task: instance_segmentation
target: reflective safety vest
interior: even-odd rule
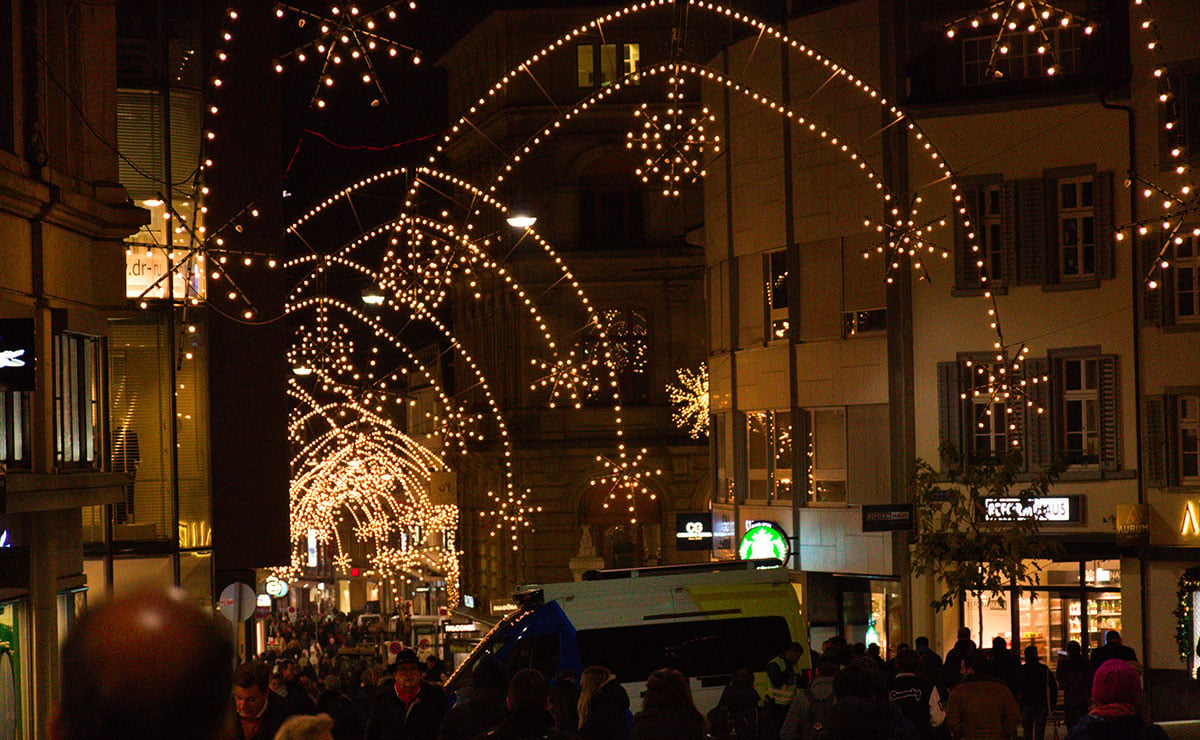
[[[768,665],[775,665],[783,677],[783,683],[777,687],[773,681],[769,681],[770,685],[766,691],[766,699],[777,704],[790,704],[797,694],[797,677],[795,671],[786,662],[782,656],[777,656],[770,661]],[[767,676],[770,677],[770,671]]]

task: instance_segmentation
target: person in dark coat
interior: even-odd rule
[[[252,662],[243,665],[235,672],[233,682],[233,703],[237,719],[232,736],[233,740],[272,740],[282,723],[290,716],[285,699],[269,689],[269,672],[264,663]]]
[[[1141,685],[1137,670],[1127,661],[1120,659],[1109,659],[1095,672],[1092,688],[1093,705],[1088,714],[1081,718],[1066,736],[1066,740],[1167,740],[1167,735],[1161,727],[1144,723],[1137,710]]]
[[[958,683],[962,680],[961,667],[963,661],[973,655],[977,648],[970,636],[972,631],[967,627],[961,627],[958,631],[958,638],[955,644],[947,654],[942,669],[940,679],[940,686],[948,692]]]
[[[325,690],[319,697],[316,705],[318,713],[329,715],[334,723],[332,734],[335,740],[352,740],[361,737],[361,726],[358,721],[358,715],[353,701],[342,689],[342,681],[338,676],[331,674],[324,677]]]
[[[586,740],[621,740],[630,738],[632,717],[630,713],[628,696],[614,674],[602,666],[592,666],[582,672],[577,710],[579,719],[579,735]]]
[[[643,703],[643,709],[633,717],[632,740],[662,740],[667,737],[673,740],[705,740],[705,717],[696,709],[688,680],[679,671],[669,668],[655,670],[648,678]]]
[[[1082,654],[1080,642],[1072,640],[1067,643],[1067,655],[1059,660],[1056,669],[1056,677],[1063,694],[1064,719],[1068,730],[1074,727],[1080,718],[1087,713],[1091,698],[1091,690],[1093,670],[1090,663]]]
[[[919,636],[914,640],[915,648],[920,660],[916,674],[936,682],[942,669],[943,663],[942,658],[935,652],[930,649],[928,636]]]
[[[509,715],[494,729],[476,736],[473,740],[535,740],[565,738],[578,739],[574,734],[565,733],[555,726],[553,715],[546,708],[549,688],[545,677],[535,669],[523,669],[514,674],[508,686],[506,699]]]
[[[394,665],[394,682],[376,701],[366,725],[364,740],[435,740],[446,711],[446,702],[444,692],[440,687],[423,681],[424,667],[412,650],[403,650],[397,655]]]
[[[1092,651],[1090,658],[1093,670],[1097,670],[1102,664],[1111,659],[1118,659],[1126,661],[1137,661],[1136,651],[1123,644],[1120,633],[1115,630],[1107,630],[1104,635],[1105,641],[1104,645]]]
[[[1018,677],[1022,664],[1020,658],[1010,649],[1004,637],[996,636],[993,640],[991,649],[988,656],[991,664],[991,675],[998,680],[1006,684],[1015,696],[1019,690],[1019,682]]]
[[[716,705],[707,716],[711,736],[720,740],[757,738],[760,725],[759,710],[760,697],[754,686],[754,677],[751,671],[743,668],[735,672],[730,683],[724,689]]]
[[[888,702],[886,694],[886,677],[869,658],[861,658],[855,660],[835,677],[833,683],[835,702],[830,711],[828,732],[822,736],[831,740],[918,740],[915,728],[907,721],[898,708]]]
[[[1058,689],[1057,682],[1054,675],[1049,668],[1040,662],[1036,646],[1032,645],[1025,647],[1025,663],[1019,668],[1016,697],[1021,711],[1024,739],[1029,740],[1044,740],[1047,717],[1056,708]]]
[[[547,703],[547,707],[553,716],[557,727],[573,732],[579,728],[578,703],[580,695],[580,688],[577,682],[575,674],[569,670],[561,672],[551,681]]]
[[[437,736],[438,740],[468,740],[500,724],[508,715],[507,699],[509,679],[507,668],[493,656],[487,654],[472,668],[472,679],[474,690],[470,697],[462,699],[447,713]]]
[[[285,700],[289,715],[300,714],[316,714],[316,706],[300,677],[300,670],[296,662],[290,658],[284,658],[277,662],[277,667],[286,691]]]
[[[923,740],[931,740],[935,735],[935,730],[943,724],[945,716],[944,701],[937,688],[931,680],[917,674],[920,658],[915,650],[904,648],[898,652],[895,661],[897,673],[888,683],[888,701],[900,711],[916,730],[918,736]]]

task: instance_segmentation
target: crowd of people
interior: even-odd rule
[[[734,671],[715,708],[703,715],[694,704],[688,677],[667,666],[648,675],[639,712],[631,712],[629,696],[615,675],[602,665],[548,677],[535,669],[509,670],[489,655],[474,664],[469,690],[459,690],[452,708],[440,683],[446,674],[437,660],[421,661],[413,650],[401,649],[387,668],[366,657],[341,666],[333,657],[343,624],[302,619],[274,625],[291,633],[281,652],[269,652],[231,672],[233,648],[224,629],[177,595],[147,592],[114,599],[85,614],[63,645],[63,692],[51,735],[57,740],[98,740],[102,738],[201,740],[905,740],[1011,739],[1044,740],[1061,692],[1067,740],[1163,740],[1166,734],[1151,723],[1136,656],[1114,631],[1088,657],[1072,642],[1052,672],[1032,645],[1024,650],[1024,662],[997,636],[989,649],[978,647],[965,627],[944,660],[921,637],[886,661],[878,647],[827,639],[810,672],[800,668],[804,647],[793,642],[765,666],[743,666]],[[762,696],[755,687],[755,670],[767,673],[768,687]]]

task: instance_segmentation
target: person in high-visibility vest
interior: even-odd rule
[[[805,648],[796,641],[786,647],[781,654],[769,661],[765,669],[770,683],[763,702],[776,730],[781,727],[791,703],[797,694],[799,682],[799,673],[795,665],[803,653]]]

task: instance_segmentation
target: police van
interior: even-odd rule
[[[744,667],[754,671],[760,696],[767,688],[765,665],[794,640],[805,646],[800,667],[808,667],[807,635],[797,588],[778,559],[613,570],[591,571],[579,582],[522,587],[514,597],[519,608],[496,625],[446,683],[451,695],[470,686],[472,669],[486,655],[493,655],[512,672],[531,667],[552,678],[565,670],[578,676],[584,668],[598,664],[611,670],[627,691],[633,712],[639,710],[647,676],[661,667],[676,668],[689,678],[696,706],[703,713],[714,707],[734,671]]]

